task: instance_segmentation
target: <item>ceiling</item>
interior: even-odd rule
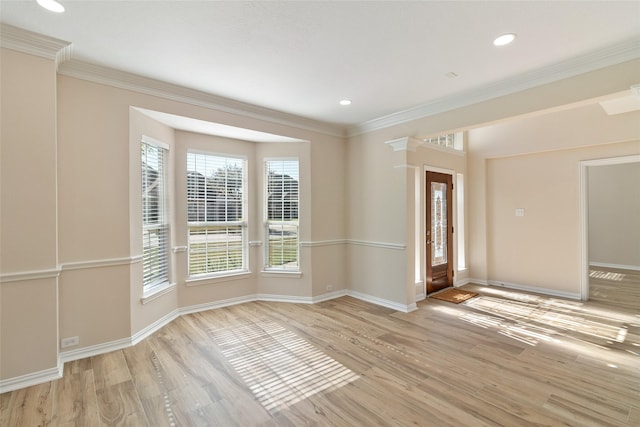
[[[1,0],[0,19],[3,23],[72,42],[71,59],[112,68],[261,107],[340,126],[355,126],[425,105],[461,99],[472,93],[500,89],[501,82],[511,82],[511,88],[524,88],[545,79],[560,78],[575,70],[576,58],[589,58],[593,67],[610,65],[598,60],[617,46],[635,46],[635,54],[640,55],[640,1],[385,1],[367,2],[345,1],[78,1],[60,0],[67,10],[60,15],[40,8],[34,0]],[[496,36],[508,32],[518,33],[514,43],[497,48],[491,43]],[[337,104],[344,97],[353,101],[348,107]]]

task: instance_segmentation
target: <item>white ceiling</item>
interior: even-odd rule
[[[72,59],[109,67],[266,108],[338,125],[357,125],[398,112],[457,98],[489,88],[499,88],[502,81],[513,81],[521,76],[562,76],[562,67],[579,58],[597,59],[599,52],[609,52],[617,46],[640,46],[640,1],[386,1],[366,2],[344,1],[267,1],[253,2],[231,1],[61,1],[67,9],[64,14],[54,14],[39,7],[34,0],[1,0],[0,20],[4,23],[72,42]],[[513,31],[519,35],[513,44],[498,48],[491,45],[495,36]],[[354,103],[347,107],[337,105],[341,98],[350,98]],[[452,71],[459,77],[446,77]]]

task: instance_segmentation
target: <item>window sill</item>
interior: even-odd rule
[[[177,285],[174,283],[167,282],[156,286],[143,293],[143,295],[140,302],[144,305],[158,298],[175,290]]]
[[[265,277],[279,277],[284,278],[282,277],[293,278],[301,278],[302,276],[302,272],[300,271],[273,270],[263,270],[262,272],[261,270],[261,275]]]
[[[241,272],[225,274],[223,275],[208,275],[200,277],[190,277],[185,280],[185,286],[197,286],[217,283],[222,282],[245,279],[251,277],[252,273],[249,271],[241,271]]]

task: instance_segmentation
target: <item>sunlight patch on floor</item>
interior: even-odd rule
[[[477,290],[482,294],[459,305],[447,304],[430,304],[429,309],[447,314],[477,327],[494,330],[501,335],[533,347],[544,342],[577,351],[600,363],[606,361],[617,365],[636,366],[640,355],[640,314],[619,311],[596,304],[588,304],[582,301],[566,300],[487,286]]]
[[[623,342],[626,336],[626,328],[617,322],[607,322],[597,316],[586,316],[582,313],[573,313],[566,310],[566,303],[557,304],[553,299],[536,304],[525,303],[518,301],[513,301],[487,296],[481,296],[468,301],[466,305],[481,311],[497,315],[511,320],[533,322],[538,324],[552,327],[562,331],[571,331],[613,341]]]
[[[589,270],[589,276],[590,278],[606,280],[613,281],[622,281],[626,276],[625,274],[621,273],[612,272],[599,270]]]
[[[334,390],[358,379],[358,375],[316,348],[312,344],[276,323],[271,321],[261,321],[235,327],[209,331],[215,343],[220,347],[221,351],[264,407],[269,411],[278,411],[320,392]]]

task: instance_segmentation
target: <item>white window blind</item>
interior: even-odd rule
[[[188,236],[189,276],[195,276],[209,274],[220,274],[246,270],[246,224],[245,215],[246,161],[241,158],[228,157],[199,153],[188,152],[187,157]]]
[[[266,205],[265,209],[266,217],[265,225],[267,242],[265,255],[266,259],[265,266],[266,270],[290,270],[295,271],[299,270],[299,163],[297,159],[286,159],[282,160],[266,160],[266,175]]]
[[[169,281],[169,224],[167,212],[166,173],[166,164],[169,150],[152,143],[141,141],[141,150],[142,181],[143,249],[143,282],[144,290],[147,291],[153,287]]]

